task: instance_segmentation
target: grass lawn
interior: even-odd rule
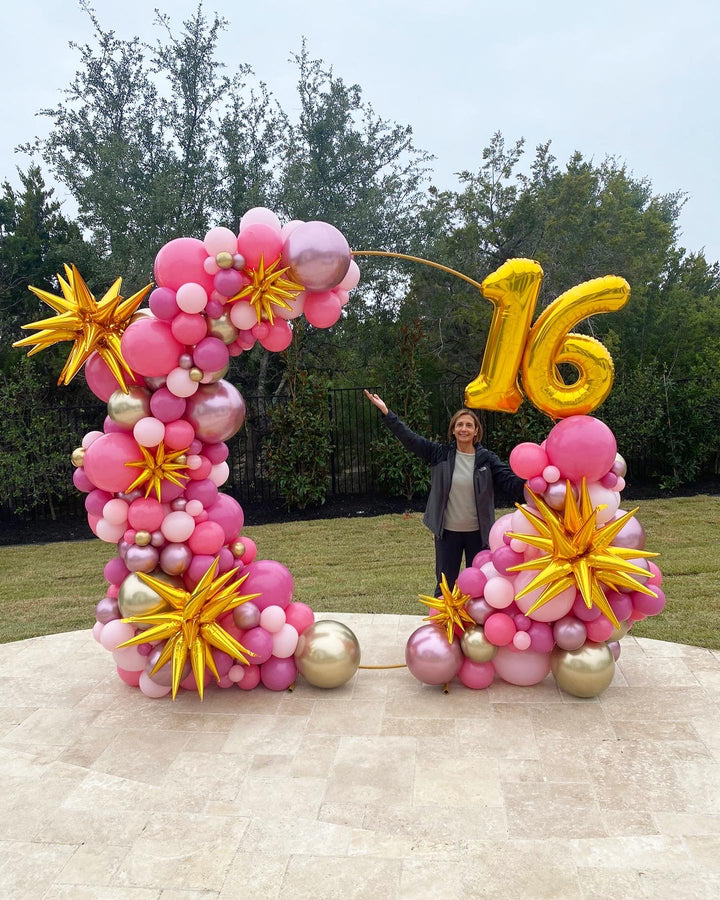
[[[318,611],[425,614],[426,608],[417,602],[417,593],[431,593],[434,586],[432,536],[422,525],[420,513],[363,518],[318,520],[245,527],[245,532],[258,543],[260,557],[277,559],[292,571],[296,586],[295,597]],[[720,649],[720,559],[716,542],[720,536],[720,498],[709,496],[641,501],[638,516],[647,533],[647,549],[659,552],[668,602],[664,612],[633,627],[635,635]],[[104,594],[103,564],[113,555],[111,546],[94,539],[89,541],[0,547],[0,643],[45,634],[91,627],[94,605]]]

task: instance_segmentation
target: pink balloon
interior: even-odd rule
[[[467,687],[474,690],[484,689],[490,686],[494,680],[495,670],[492,662],[476,662],[466,658],[463,661],[457,674],[460,681]]]
[[[115,377],[103,359],[98,353],[94,352],[87,360],[83,369],[85,379],[91,391],[103,402],[107,402],[112,394],[120,387]],[[124,379],[127,385],[138,384],[141,379],[130,375],[123,369]]]
[[[122,559],[118,557],[114,557],[106,564],[103,571],[103,575],[106,581],[112,585],[120,585],[127,576],[129,572]]]
[[[554,645],[554,639],[551,627],[547,623],[543,622],[533,621],[528,630],[531,638],[531,650],[541,654],[550,652]]]
[[[245,691],[253,690],[260,682],[260,666],[251,664],[243,667],[243,678],[237,683],[237,687]]]
[[[243,573],[249,575],[243,585],[243,594],[259,593],[261,595],[253,601],[261,612],[269,605],[277,605],[285,609],[291,601],[294,585],[292,575],[286,567],[277,561],[264,559],[251,563]]]
[[[225,535],[221,526],[215,522],[210,521],[206,521],[196,525],[193,532],[188,539],[188,545],[193,553],[216,556],[225,541]]]
[[[518,565],[524,562],[524,555],[516,552],[508,545],[504,544],[493,552],[492,562],[496,570],[502,575],[508,575],[512,578],[515,573],[509,573],[508,568]]]
[[[298,294],[292,299],[285,299],[291,309],[287,309],[280,307],[274,308],[274,313],[275,317],[287,320],[291,320],[298,317],[303,314],[306,295],[304,291]]]
[[[492,558],[492,552],[489,550],[483,550],[476,554],[473,559],[472,564],[474,568],[482,569],[482,566],[488,562],[491,562]]]
[[[234,539],[242,529],[244,522],[244,515],[240,504],[230,496],[226,494],[218,494],[214,503],[207,508],[209,519],[222,527],[224,534],[224,542],[228,543]]]
[[[282,251],[282,265],[291,267],[291,276],[312,291],[327,291],[339,285],[347,275],[351,260],[349,245],[340,231],[330,224],[319,221],[311,221],[298,226],[287,236]]]
[[[164,519],[160,527],[162,533],[166,539],[174,543],[182,543],[187,541],[195,529],[195,522],[193,518],[183,511],[175,511],[168,514]]]
[[[169,694],[172,690],[171,686],[159,684],[151,678],[145,670],[139,673],[138,686],[142,694],[153,699],[159,699]]]
[[[265,224],[257,223],[249,225],[241,230],[238,237],[238,252],[244,256],[247,269],[257,269],[262,258],[266,268],[281,256],[283,241],[279,231]]]
[[[268,660],[272,654],[272,635],[262,627],[258,626],[247,630],[242,641],[244,647],[249,651],[255,655],[251,658],[251,662],[256,665],[260,665]]]
[[[193,360],[195,365],[206,371],[218,371],[228,364],[229,356],[227,347],[222,341],[214,337],[206,337],[199,342],[193,351]]]
[[[234,326],[242,331],[250,330],[256,325],[258,321],[255,309],[247,300],[239,300],[229,305],[230,313],[230,319]],[[243,349],[251,349],[248,347],[243,347]]]
[[[490,551],[494,551],[504,545],[504,532],[511,530],[512,514],[508,513],[500,517],[495,521],[490,530],[488,540]]]
[[[170,327],[173,335],[178,342],[184,345],[193,345],[202,340],[207,334],[207,319],[202,314],[183,311],[174,317],[170,323]]]
[[[569,587],[533,612],[529,613],[530,608],[540,597],[544,591],[544,587],[537,588],[522,597],[517,596],[533,579],[537,573],[533,571],[519,573],[516,578],[515,583],[516,596],[515,601],[520,611],[536,621],[552,622],[568,614],[574,603],[577,591],[574,586]]]
[[[213,505],[218,497],[218,493],[217,486],[208,479],[190,482],[186,487],[185,496],[187,500],[192,500],[196,499],[200,501],[206,509]]]
[[[187,282],[194,282],[200,284],[209,294],[213,288],[212,277],[204,270],[204,262],[207,258],[208,254],[203,242],[194,238],[185,237],[172,240],[163,246],[156,257],[154,267],[155,280],[158,285],[177,291],[180,286]]]
[[[172,333],[170,323],[158,319],[143,317],[130,324],[123,334],[121,341],[121,347],[123,355],[133,371],[147,377],[165,376],[177,366],[179,357],[184,350],[184,346],[176,340]]]
[[[304,313],[307,320],[311,325],[320,328],[328,328],[337,322],[342,312],[342,307],[336,295],[330,291],[318,292],[307,291],[305,300]]]
[[[254,207],[247,211],[242,217],[240,221],[240,232],[251,225],[262,224],[280,233],[282,228],[279,218],[274,212],[267,208],[263,207]]]
[[[193,426],[188,421],[181,419],[166,424],[164,434],[164,443],[166,447],[175,450],[183,450],[190,447],[195,435]]]
[[[594,620],[585,623],[587,634],[587,640],[595,642],[602,642],[609,639],[614,629],[613,623],[603,615]]]
[[[284,623],[279,630],[272,634],[273,648],[273,655],[278,658],[287,658],[293,655],[296,649],[298,642],[298,633],[294,627],[288,623]]]
[[[102,512],[102,517],[112,524],[124,526],[128,519],[129,506],[125,501],[116,498],[109,501],[104,505]]]
[[[84,505],[87,512],[92,515],[99,517],[103,515],[103,511],[106,504],[113,499],[112,493],[102,490],[94,489],[90,491],[85,499]]]
[[[257,546],[255,542],[244,534],[240,539],[245,547],[245,551],[240,560],[247,566],[255,560],[257,553]]]
[[[150,408],[153,416],[166,424],[181,418],[184,414],[186,406],[186,402],[184,398],[177,397],[170,392],[166,387],[162,387],[153,393],[150,398]]]
[[[246,409],[244,399],[234,386],[223,379],[216,383],[204,385],[187,401],[186,418],[194,427],[196,436],[203,441],[215,444],[229,439],[241,428],[245,418]]]
[[[511,642],[516,631],[516,628],[512,618],[504,613],[497,612],[492,614],[485,620],[484,627],[485,636],[489,642],[497,646],[503,646]]]
[[[109,543],[117,543],[123,535],[125,528],[125,524],[115,524],[110,522],[103,518],[101,518],[95,523],[94,532],[99,539]]]
[[[530,650],[520,652],[501,646],[493,659],[493,665],[498,676],[508,683],[520,686],[529,686],[541,682],[549,674],[551,665],[551,657],[549,652],[541,653]]]
[[[459,573],[457,580],[458,587],[462,593],[466,594],[473,598],[482,597],[487,580],[486,576],[478,569],[471,566],[466,568]]]
[[[496,611],[481,597],[479,598],[472,598],[465,604],[465,610],[477,624],[483,625],[486,619]]]
[[[307,605],[301,602],[292,602],[285,608],[286,622],[294,627],[296,631],[300,634],[314,622],[314,614],[311,608]]]
[[[427,684],[443,684],[451,680],[457,673],[464,659],[460,646],[460,642],[456,640],[449,644],[445,630],[435,625],[429,624],[420,627],[413,632],[408,640],[405,653],[406,663],[412,675],[421,682]]]
[[[272,634],[279,632],[286,623],[286,618],[285,611],[279,606],[272,605],[265,608],[260,614],[260,625]]]
[[[504,609],[512,603],[514,598],[514,587],[512,581],[502,576],[488,578],[484,591],[484,598],[489,605],[496,609]]]
[[[542,474],[543,469],[549,464],[547,453],[539,445],[529,442],[517,444],[510,453],[509,462],[511,467],[518,476],[525,479],[529,479]]]
[[[632,516],[613,540],[611,545],[631,549],[644,550],[646,543],[646,536],[644,528],[636,517]],[[626,513],[622,510],[618,509],[613,516],[615,520],[622,517]]]
[[[260,677],[264,686],[270,690],[277,691],[286,690],[295,681],[297,674],[297,667],[293,657],[285,658],[272,657],[260,666]]]
[[[150,295],[149,302],[150,309],[156,318],[168,321],[172,320],[178,313],[179,309],[176,302],[176,296],[175,291],[165,287],[159,287],[152,291]]]
[[[205,235],[203,242],[206,251],[208,255],[213,257],[222,252],[227,252],[234,255],[237,251],[237,238],[233,231],[224,227],[213,227]]]
[[[658,597],[653,597],[637,592],[633,592],[630,596],[634,610],[647,616],[659,614],[664,609],[666,601],[665,594],[659,587],[654,586],[652,588]]]
[[[103,435],[86,450],[83,465],[87,477],[97,487],[112,493],[125,491],[140,473],[137,468],[127,466],[126,463],[143,459],[139,446],[132,436],[126,433],[117,432]]]
[[[101,636],[101,645],[107,650],[114,651],[119,645],[135,636],[135,628],[133,624],[123,622],[119,619],[115,619],[105,624]]]
[[[570,651],[579,649],[585,642],[588,635],[587,625],[574,616],[568,615],[555,622],[553,626],[553,635],[557,644],[561,649]]]
[[[663,577],[660,568],[652,560],[648,560],[648,564],[649,570],[652,574],[652,576],[646,583],[648,587],[659,586],[662,584]]]
[[[346,274],[338,286],[338,288],[344,291],[349,291],[355,288],[359,282],[360,278],[360,270],[354,259],[352,258]]]
[[[276,318],[268,333],[264,338],[260,338],[260,342],[264,348],[272,352],[282,352],[289,346],[292,340],[293,333],[291,328],[281,316],[280,318]]]
[[[546,449],[549,462],[558,468],[562,477],[579,483],[583,476],[590,482],[597,481],[609,471],[615,462],[617,447],[615,438],[610,428],[598,419],[590,416],[581,415],[565,418],[553,427],[547,438]]]
[[[139,671],[128,671],[117,665],[117,674],[123,682],[133,687],[138,687],[140,678],[143,672]]]
[[[578,592],[571,608],[572,614],[582,621],[587,622],[595,620],[602,614],[599,608],[593,604],[590,608],[587,607],[583,598],[580,592]]]
[[[618,620],[622,622],[629,618],[633,610],[633,594],[625,594],[613,591],[607,591],[607,598],[610,605]]]
[[[193,556],[189,565],[183,574],[183,579],[188,590],[192,590],[199,582],[214,563],[216,557],[206,554],[198,554]],[[192,553],[188,547],[188,552]]]
[[[166,379],[166,386],[171,393],[180,398],[189,398],[195,395],[199,388],[199,383],[190,378],[189,371],[179,366],[169,372]]]
[[[84,493],[87,493],[93,490],[94,486],[87,477],[82,466],[73,470],[73,475],[72,477],[73,483],[77,490]]]
[[[148,448],[153,447],[157,447],[164,438],[165,430],[165,424],[158,419],[149,416],[141,419],[136,423],[133,429],[133,436],[139,445]]]

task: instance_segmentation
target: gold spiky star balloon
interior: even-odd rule
[[[246,602],[255,599],[260,594],[240,595],[240,588],[248,574],[234,581],[238,569],[233,569],[216,578],[219,561],[217,557],[192,592],[175,587],[144,573],[137,573],[141,580],[173,607],[173,611],[142,614],[126,618],[124,622],[151,626],[119,646],[126,647],[158,640],[167,640],[150,676],[171,660],[172,698],[176,697],[185,664],[189,655],[199,694],[203,700],[205,668],[209,668],[216,680],[220,678],[211,650],[212,646],[249,666],[247,657],[256,655],[244,647],[216,622],[219,617]]]
[[[145,498],[154,490],[159,501],[161,497],[162,482],[166,480],[182,488],[189,476],[180,470],[188,469],[187,460],[187,455],[189,448],[170,452],[165,449],[164,442],[161,441],[155,448],[147,448],[139,445],[144,459],[125,463],[126,466],[138,468],[142,471],[127,489],[128,493],[145,485]]]
[[[74,341],[66,363],[61,372],[58,383],[68,385],[91,354],[97,351],[112,372],[122,390],[127,393],[124,372],[132,377],[133,373],[122,355],[120,341],[123,332],[150,289],[151,284],[124,300],[119,293],[122,281],[119,277],[98,302],[92,294],[75,266],[64,265],[66,278],[57,275],[63,296],[61,297],[31,286],[29,290],[56,311],[57,315],[21,326],[25,329],[36,329],[38,333],[15,342],[14,347],[32,347],[28,354],[30,356],[59,342]]]
[[[451,591],[445,575],[442,573],[440,583],[441,597],[432,597],[425,595],[419,595],[420,602],[429,607],[437,610],[436,614],[426,617],[423,621],[428,621],[446,628],[448,642],[452,644],[454,637],[454,629],[456,625],[464,632],[466,623],[474,625],[474,621],[465,610],[465,605],[470,598],[470,596],[461,592],[456,583]]]
[[[636,508],[602,527],[597,527],[597,511],[603,507],[593,508],[585,479],[582,480],[579,506],[568,481],[563,511],[552,510],[541,498],[528,489],[541,516],[537,515],[518,504],[516,506],[537,531],[538,536],[508,532],[510,536],[545,551],[545,556],[508,568],[513,572],[538,569],[542,571],[516,596],[522,597],[541,587],[546,588],[528,611],[528,616],[572,585],[579,590],[588,609],[594,603],[616,628],[620,625],[601,587],[605,586],[616,591],[623,587],[653,596],[658,595],[631,576],[636,575],[647,576],[648,572],[628,560],[635,558],[651,558],[659,554],[640,550],[611,546],[611,542],[636,512]]]
[[[234,296],[229,299],[230,302],[248,297],[256,313],[258,323],[265,319],[274,324],[273,304],[285,309],[292,309],[286,301],[296,296],[305,289],[303,285],[283,277],[290,267],[277,268],[280,262],[280,257],[266,268],[262,255],[257,269],[249,269],[245,270],[251,280],[251,284],[243,288]]]

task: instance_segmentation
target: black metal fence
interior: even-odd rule
[[[369,495],[378,492],[377,475],[373,461],[372,444],[381,427],[379,414],[365,397],[362,388],[342,388],[327,390],[327,418],[332,448],[327,496]],[[247,414],[244,427],[228,441],[230,477],[222,489],[245,504],[254,505],[281,500],[280,493],[270,477],[267,461],[267,443],[269,439],[269,409],[271,405],[281,405],[287,402],[286,398],[246,397]],[[91,401],[81,407],[65,407],[48,410],[61,428],[68,459],[66,470],[58,474],[70,488],[66,499],[53,504],[53,513],[72,515],[83,513],[84,495],[72,489],[72,467],[69,460],[72,450],[78,446],[87,431],[101,428],[106,412],[105,405]],[[462,404],[464,383],[429,385],[429,434],[436,436],[444,435],[450,416]],[[0,516],[13,519],[21,499],[6,489],[0,489]],[[49,505],[36,508],[28,517],[40,520],[49,516],[52,510]]]

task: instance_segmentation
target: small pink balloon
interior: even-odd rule
[[[214,276],[214,285],[215,289],[219,295],[225,298],[229,298],[240,292],[242,288],[248,284],[248,278],[241,272],[235,269],[219,270]]]
[[[165,423],[171,422],[181,418],[184,414],[186,406],[186,402],[183,398],[177,397],[170,392],[166,387],[161,387],[150,396],[150,408],[154,417]]]
[[[477,624],[483,625],[489,615],[493,614],[496,611],[481,597],[477,598],[472,598],[465,604],[465,610]]]
[[[573,615],[582,621],[586,622],[595,620],[602,614],[600,609],[593,604],[590,608],[588,608],[580,592],[578,592],[571,609]]]
[[[184,450],[190,447],[195,435],[195,431],[192,425],[187,421],[183,419],[179,419],[165,424],[164,439],[164,443],[166,447],[174,450]]]
[[[129,506],[126,502],[120,499],[112,499],[105,504],[102,513],[103,518],[112,524],[125,526],[128,519]]]
[[[240,560],[247,566],[254,561],[257,555],[257,547],[256,542],[244,535],[240,538],[245,548],[245,551]]]
[[[243,331],[252,329],[258,322],[256,311],[249,301],[243,300],[239,300],[229,305],[230,313],[230,319],[233,325],[240,330]],[[243,349],[249,349],[247,346]]]
[[[284,623],[278,631],[272,633],[273,649],[273,655],[278,658],[288,658],[294,654],[298,643],[298,633],[294,627],[288,623]]]
[[[633,610],[633,603],[632,598],[635,594],[624,594],[613,591],[607,591],[607,598],[614,613],[618,620],[622,622],[629,618]]]
[[[87,360],[83,369],[85,379],[91,391],[104,402],[108,401],[110,397],[119,387],[117,380],[108,366],[98,353],[94,352]],[[141,379],[124,372],[124,378],[127,385],[138,384]]]
[[[147,672],[143,671],[139,675],[138,687],[143,695],[153,699],[159,699],[169,694],[172,690],[171,686],[159,684],[150,677]]]
[[[315,327],[322,328],[330,327],[338,321],[342,312],[342,306],[336,295],[332,291],[314,292],[307,291],[304,307],[304,313],[308,322]]]
[[[139,445],[148,448],[153,447],[157,447],[164,438],[165,430],[165,424],[158,419],[151,417],[144,417],[137,422],[133,429],[133,436]]]
[[[84,505],[87,512],[93,515],[102,516],[105,505],[113,499],[113,494],[107,491],[97,489],[93,489],[87,495],[85,499]]]
[[[199,342],[193,351],[193,360],[195,365],[204,370],[209,371],[218,371],[227,365],[229,358],[229,353],[225,344],[217,338],[213,337],[206,337]]]
[[[541,474],[544,480],[549,484],[553,484],[559,481],[560,475],[559,469],[555,466],[551,465],[547,465],[543,470]]]
[[[494,551],[504,544],[504,533],[511,529],[512,514],[504,514],[495,521],[490,530],[488,538],[488,544],[491,552]]]
[[[164,537],[168,540],[174,543],[182,543],[187,541],[193,533],[195,529],[195,522],[192,516],[183,511],[175,511],[168,514],[163,521],[160,528]]]
[[[646,616],[655,615],[659,614],[664,609],[666,601],[665,595],[661,588],[657,587],[652,587],[657,596],[654,597],[637,592],[633,592],[630,596],[632,603],[634,612],[639,612]]]
[[[543,494],[547,487],[547,483],[543,477],[539,476],[536,476],[529,479],[528,486],[536,495]]]
[[[224,227],[214,227],[209,230],[204,237],[203,242],[206,251],[209,256],[213,257],[220,253],[225,252],[232,254],[237,253],[237,238],[233,231]]]
[[[553,626],[553,635],[556,643],[561,649],[570,651],[579,649],[585,643],[588,633],[586,624],[574,616],[568,615],[555,622]]]
[[[574,603],[577,592],[575,586],[569,587],[531,613],[529,611],[533,605],[541,596],[546,588],[542,587],[536,589],[522,597],[517,596],[533,579],[537,573],[529,570],[529,572],[521,572],[516,576],[515,587],[516,594],[515,601],[520,611],[536,621],[547,622],[552,622],[568,614]]]
[[[186,399],[195,395],[199,388],[198,382],[194,381],[190,378],[189,371],[181,367],[173,368],[168,374],[166,384],[169,391],[177,397]]]
[[[124,523],[116,524],[112,523],[101,517],[95,524],[94,532],[100,540],[110,543],[117,543],[123,535],[125,527]]]
[[[185,543],[169,543],[161,550],[159,562],[162,570],[168,574],[177,576],[182,574],[188,569],[193,559],[193,553]]]
[[[510,616],[500,612],[492,613],[485,621],[484,626],[485,636],[489,642],[497,646],[503,646],[511,642],[516,632],[515,624]]]
[[[260,623],[260,612],[252,601],[246,601],[232,611],[233,619],[237,627],[246,631],[259,625]]]
[[[517,650],[522,651],[529,650],[531,643],[531,636],[525,631],[517,631],[513,638],[512,644]]]
[[[457,674],[459,679],[464,686],[474,690],[479,690],[484,689],[490,686],[494,680],[495,674],[495,670],[492,662],[478,662],[465,658],[462,662]]]
[[[652,577],[646,583],[648,587],[661,586],[663,577],[660,568],[652,560],[648,560],[649,571],[652,573]]]
[[[508,545],[503,544],[493,552],[492,563],[500,575],[512,577],[514,573],[508,572],[508,569],[524,562],[524,555],[516,552]]]
[[[203,286],[194,282],[186,282],[177,289],[176,296],[176,302],[180,310],[189,314],[196,314],[202,312],[206,307],[208,300],[208,293]]]
[[[176,296],[175,291],[165,287],[159,287],[152,291],[149,298],[149,307],[153,314],[156,318],[168,321],[172,320],[178,313],[179,309],[176,302]]]
[[[511,467],[515,473],[521,478],[528,479],[541,474],[543,470],[549,463],[546,452],[537,444],[530,442],[524,442],[514,447],[510,454],[509,461]]]
[[[531,650],[541,654],[550,652],[554,645],[554,639],[551,626],[544,622],[533,621],[528,631],[531,638]]]
[[[276,318],[287,320],[291,320],[298,317],[303,314],[306,295],[304,291],[298,294],[294,297],[286,300],[290,308],[288,309],[278,307],[274,309],[274,314]]]
[[[277,215],[269,209],[264,207],[254,207],[246,212],[242,217],[240,221],[240,231],[251,225],[260,224],[264,225],[280,233],[282,229],[281,223]]]
[[[253,690],[260,682],[260,666],[251,664],[246,666],[243,666],[244,674],[240,682],[237,683],[237,687],[245,691]]]
[[[482,550],[473,557],[472,566],[475,568],[481,569],[484,564],[492,561],[492,552],[489,550]]]
[[[497,675],[505,681],[518,686],[529,686],[540,683],[549,674],[551,666],[551,656],[549,652],[537,652],[531,649],[519,653],[515,648],[500,647],[492,661]]]
[[[314,614],[311,608],[307,605],[301,602],[292,602],[285,608],[286,622],[294,627],[298,634],[302,634],[314,621]]]
[[[123,622],[119,618],[106,623],[103,629],[100,642],[105,649],[112,651],[116,650],[119,644],[131,639],[135,634],[135,628],[132,624]]]

